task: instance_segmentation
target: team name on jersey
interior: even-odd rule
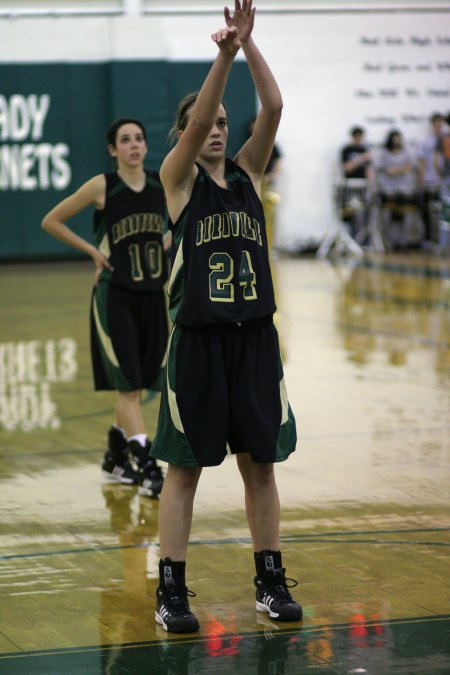
[[[159,233],[163,232],[164,219],[162,215],[155,213],[142,213],[140,214],[132,214],[120,220],[112,226],[112,239],[114,244],[130,236],[140,233],[146,233],[148,232]]]
[[[213,240],[223,239],[231,237],[242,237],[249,240],[253,240],[262,247],[261,228],[259,221],[251,217],[245,212],[234,212],[230,211],[207,216],[203,219],[197,221],[197,228],[196,245],[200,246]]]

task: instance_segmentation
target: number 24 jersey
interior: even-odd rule
[[[177,221],[168,225],[173,234],[173,262],[169,288],[171,320],[181,325],[196,327],[225,323],[237,323],[256,320],[273,314],[276,309],[268,253],[264,214],[261,202],[247,173],[228,158],[224,169],[228,188],[222,188],[213,180],[202,166],[197,164],[199,170],[190,199]]]

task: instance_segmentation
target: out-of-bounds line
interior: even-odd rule
[[[279,539],[283,542],[296,543],[324,543],[373,544],[433,546],[450,546],[450,542],[391,539],[353,539],[357,536],[375,534],[419,533],[438,532],[449,532],[450,528],[424,528],[426,529],[386,530],[364,531],[336,533],[330,532],[313,534],[281,535]],[[87,548],[79,548],[29,553],[0,555],[0,560],[24,559],[42,557],[60,556],[89,553],[98,553],[131,549],[152,548],[160,545],[156,542],[147,542],[139,544],[100,546],[94,546]],[[237,545],[251,543],[251,537],[241,537],[237,538],[190,540],[190,546]],[[343,539],[343,535],[350,538]]]
[[[3,659],[54,656],[68,654],[94,653],[128,649],[137,649],[158,647],[162,644],[160,639],[137,642],[117,643],[101,645],[92,645],[79,647],[13,652],[0,654],[0,661]],[[400,626],[415,623],[433,623],[450,621],[450,614],[408,617],[393,619],[380,619],[364,621],[364,626],[380,625],[385,626]],[[348,630],[352,623],[331,623],[319,625],[306,625],[302,624],[296,627],[284,628],[280,626],[277,630],[277,635],[319,634],[325,631],[337,631]],[[188,644],[200,644],[211,639],[209,635],[200,635],[189,638],[165,638],[165,642],[175,645]],[[239,631],[238,635],[247,638],[260,638],[263,631]],[[235,637],[237,633],[223,633],[220,638]]]

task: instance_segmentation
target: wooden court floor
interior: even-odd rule
[[[88,335],[88,311],[93,269],[85,262],[3,265],[0,271],[1,306],[0,311],[0,675],[148,675],[348,673],[450,674],[449,537],[450,403],[450,261],[442,257],[411,253],[336,262],[311,258],[278,258],[273,262],[279,310],[277,316],[289,397],[298,422],[299,441],[296,453],[276,468],[282,508],[281,540],[288,575],[300,581],[294,593],[305,609],[302,623],[277,624],[257,614],[254,604],[252,551],[243,509],[243,490],[234,459],[228,457],[221,467],[205,470],[198,489],[188,566],[188,585],[198,594],[190,602],[201,623],[200,634],[177,637],[156,628],[153,616],[158,564],[157,500],[140,497],[134,488],[101,485],[100,466],[113,407],[112,395],[92,392]],[[142,403],[150,434],[155,430],[159,400],[148,393]]]

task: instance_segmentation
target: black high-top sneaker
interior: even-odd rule
[[[149,441],[144,448],[138,441],[132,440],[128,442],[128,451],[138,469],[140,476],[138,494],[147,496],[154,497],[160,494],[163,485],[164,479],[161,468],[157,464],[156,460],[149,455],[151,444]]]
[[[120,483],[128,485],[137,485],[140,480],[140,474],[133,468],[126,455],[122,453],[119,455],[108,450],[105,454],[102,464],[102,475],[104,482],[113,483]]]
[[[126,438],[123,434],[117,427],[111,426],[108,431],[108,442],[107,446],[109,451],[119,454],[123,454],[126,453],[128,444]]]
[[[155,621],[163,627],[167,632],[187,633],[199,631],[199,622],[195,616],[191,611],[189,606],[188,597],[195,597],[195,593],[187,589],[184,578],[184,563],[173,563],[168,557],[164,561],[160,561],[160,568],[163,572],[160,571],[160,584],[156,591],[156,602]],[[177,568],[183,566],[183,572],[176,574]]]
[[[108,431],[108,449],[106,450],[102,464],[102,471],[103,481],[107,483],[120,483],[126,485],[134,485],[138,483],[140,478],[138,473],[132,466],[128,458],[128,454],[127,450],[128,446],[126,439],[120,430],[112,425]]]
[[[285,569],[281,567],[281,556],[280,552],[270,551],[263,551],[254,555],[257,571],[254,581],[256,588],[256,609],[261,612],[268,612],[270,617],[276,621],[293,621],[300,620],[303,614],[301,606],[293,599],[288,589],[297,586],[297,581],[285,577]],[[288,585],[288,581],[293,583]]]

